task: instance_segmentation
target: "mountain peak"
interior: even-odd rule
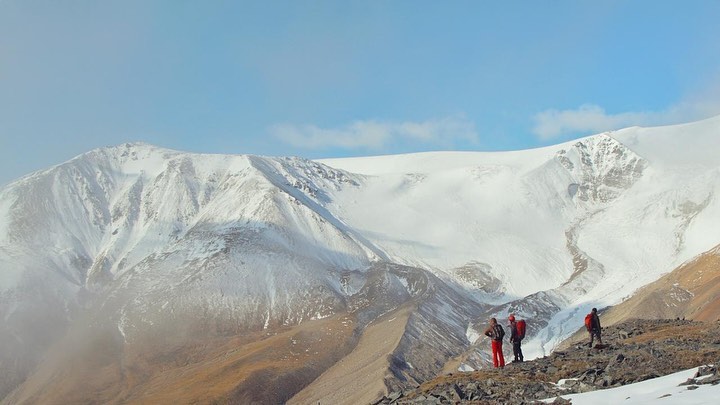
[[[691,126],[655,131],[639,129],[606,133],[550,147],[516,152],[442,152],[318,162],[297,158],[184,153],[138,142],[97,149],[10,186],[0,193],[0,318],[0,341],[8,342],[0,358],[16,359],[14,352],[35,336],[62,336],[74,319],[90,316],[113,333],[112,338],[118,345],[161,334],[189,325],[209,334],[265,333],[311,320],[345,315],[360,320],[357,309],[377,301],[384,304],[363,317],[365,322],[412,297],[412,315],[391,364],[410,380],[437,373],[450,341],[454,355],[468,347],[473,317],[506,316],[510,306],[529,320],[528,358],[548,351],[568,334],[567,320],[589,307],[613,305],[697,253],[717,246],[720,184],[717,176],[688,176],[666,163],[675,148],[684,158],[709,154],[717,128],[703,124],[703,133],[684,150],[678,146]],[[32,350],[40,354],[52,343],[50,338]],[[45,334],[48,314],[52,314],[53,330]],[[36,365],[30,361],[21,372],[26,373]],[[417,287],[431,279],[428,290]]]

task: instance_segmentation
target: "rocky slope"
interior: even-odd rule
[[[316,321],[351,318],[353,327],[337,335],[330,354],[313,351],[316,335],[309,334],[307,362],[287,374],[276,369],[286,357],[249,356],[236,363],[242,378],[222,367],[222,381],[236,381],[212,391],[213,398],[242,398],[255,381],[269,381],[256,389],[268,401],[290,398],[346,355],[357,355],[362,335],[382,316],[410,308],[396,345],[379,347],[373,355],[389,356],[387,364],[373,373],[387,390],[405,389],[426,380],[451,365],[479,368],[484,364],[483,350],[462,358],[488,316],[505,317],[511,311],[530,321],[527,357],[547,354],[574,331],[569,321],[590,308],[617,304],[640,287],[720,242],[720,158],[713,151],[720,148],[720,118],[684,126],[646,129],[636,128],[593,136],[541,149],[503,153],[445,152],[315,162],[297,158],[192,154],[141,144],[128,144],[95,150],[53,168],[26,176],[0,191],[0,398],[17,389],[12,398],[51,398],[56,387],[66,387],[80,398],[102,397],[105,402],[162,395],[158,377],[180,382],[189,368],[226,364],[215,357],[239,338],[245,348]],[[294,346],[281,339],[269,345],[290,350]],[[97,384],[83,384],[91,374]],[[676,144],[687,137],[684,150]]]
[[[589,348],[586,343],[574,345],[545,357],[522,363],[509,364],[503,369],[490,369],[472,372],[448,374],[424,383],[414,390],[395,391],[373,403],[377,404],[443,404],[448,403],[505,404],[532,403],[537,400],[557,397],[562,394],[577,393],[619,386],[662,376],[701,365],[718,364],[720,360],[720,322],[709,323],[675,320],[630,320],[603,329],[605,348]],[[713,376],[702,381],[707,384],[720,384],[720,374],[716,365],[707,368],[702,372]],[[700,382],[687,381],[688,387]]]

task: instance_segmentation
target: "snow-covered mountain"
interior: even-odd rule
[[[491,315],[506,316],[510,310],[528,319],[533,336],[526,349],[528,356],[544,354],[577,329],[587,308],[614,305],[690,258],[720,243],[720,117],[690,124],[658,128],[630,128],[540,149],[511,152],[450,152],[314,161],[292,158],[190,154],[142,144],[126,144],[92,151],[56,167],[26,176],[0,190],[0,366],[11,376],[0,382],[0,394],[16,387],[42,358],[44,351],[77,323],[102,324],[117,331],[124,345],[181,324],[210,335],[274,329],[350,312],[359,316],[359,331],[379,315],[407,304],[416,308],[391,364],[396,384],[418,381],[436,371],[447,359],[463,352],[477,333],[471,326]]]

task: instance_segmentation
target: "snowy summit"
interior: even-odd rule
[[[416,347],[432,331],[438,340],[425,340],[444,361],[468,348],[477,335],[472,326],[488,314],[516,313],[531,324],[526,357],[544,355],[581,326],[580,317],[591,307],[612,306],[682,263],[720,243],[720,154],[720,121],[719,117],[691,124],[654,128],[629,128],[540,149],[497,153],[449,152],[311,161],[298,158],[191,154],[133,143],[91,151],[64,164],[20,178],[0,191],[0,313],[3,360],[46,350],[83,316],[118,333],[123,344],[132,344],[181,323],[219,334],[271,330],[352,313],[363,327],[379,316],[412,302],[419,312],[406,320],[404,338],[396,353],[402,353],[402,375],[409,381],[437,371],[437,364],[424,364]],[[15,371],[23,375],[41,360],[37,354]],[[49,335],[26,344],[38,329],[49,328]]]

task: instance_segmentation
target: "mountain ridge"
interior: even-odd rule
[[[449,152],[384,157],[310,161],[302,158],[192,154],[136,143],[91,151],[50,169],[28,175],[0,190],[0,291],[3,351],[0,366],[23,363],[0,387],[4,394],[21,382],[40,361],[41,356],[76,320],[88,314],[114,332],[125,346],[187,325],[211,335],[225,336],[250,331],[271,331],[344,314],[365,314],[359,334],[375,317],[423,297],[406,325],[384,385],[394,388],[414,384],[440,371],[446,361],[469,350],[464,367],[483,367],[484,358],[472,346],[478,322],[513,311],[531,321],[528,357],[546,354],[572,332],[565,324],[590,306],[611,306],[719,240],[718,230],[710,224],[720,216],[720,161],[706,151],[719,142],[720,118],[674,128],[621,130],[535,150],[497,153]],[[648,144],[654,135],[672,145],[689,131],[716,144],[702,144],[702,161],[679,172],[676,165],[687,165],[690,151],[663,161],[669,147]],[[32,344],[26,343],[41,330],[47,334]]]

